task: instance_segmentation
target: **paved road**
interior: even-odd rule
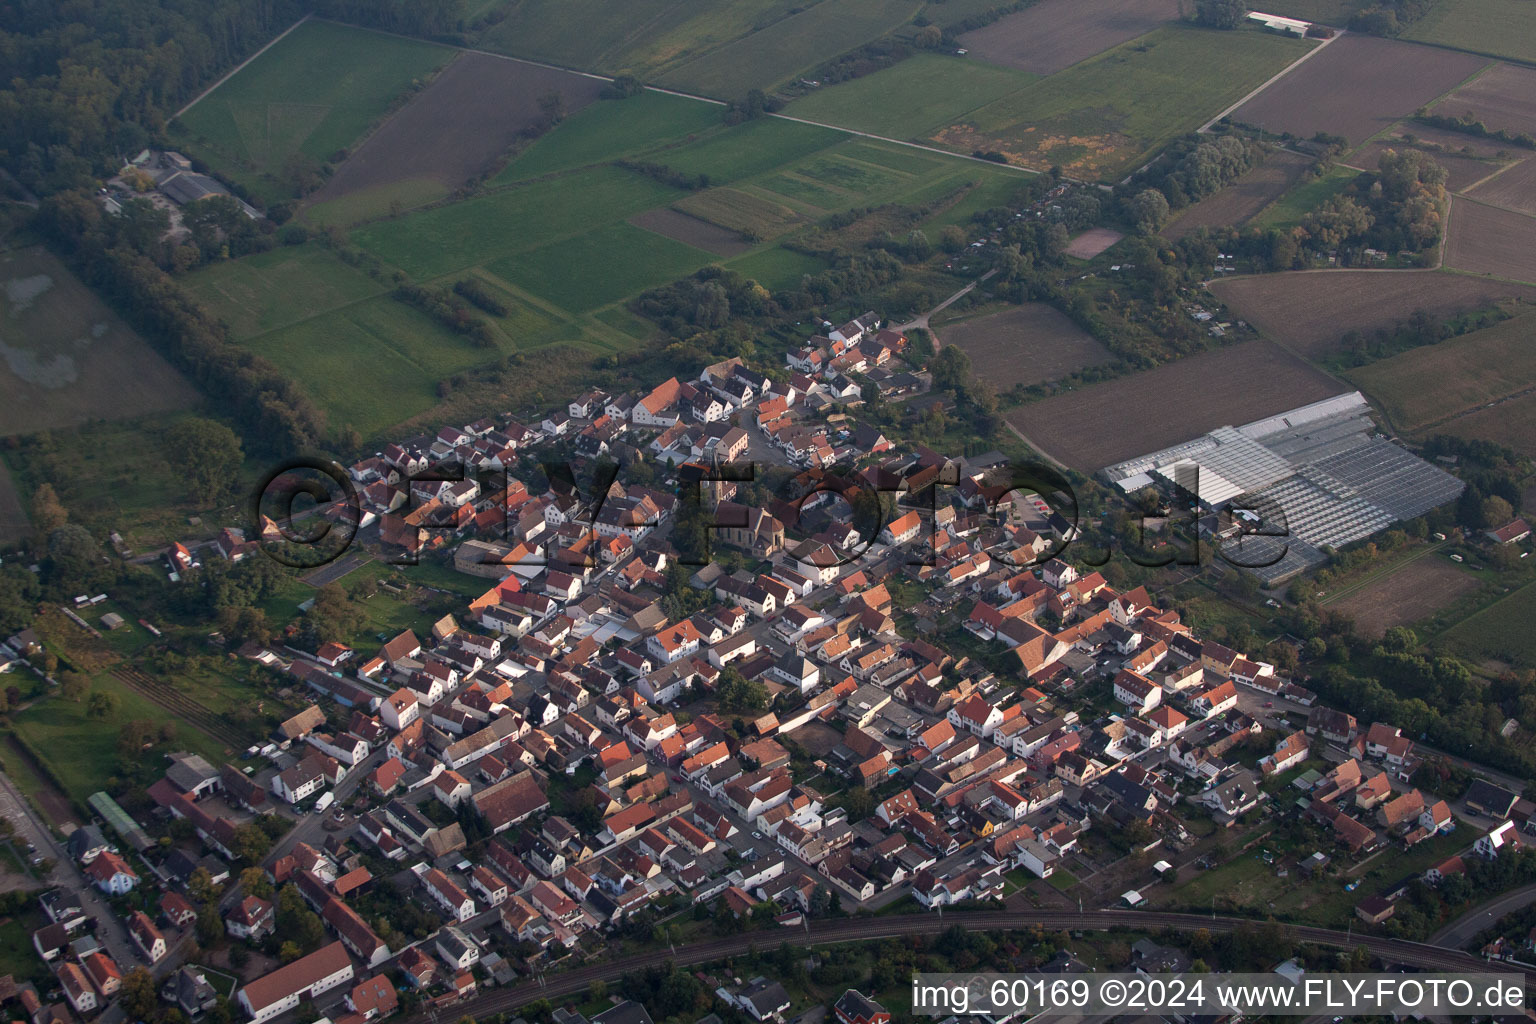
[[[0,771],[0,814],[12,822],[18,842],[31,842],[39,853],[53,862],[53,867],[47,876],[40,879],[45,886],[61,887],[81,893],[82,908],[95,922],[95,937],[113,958],[126,967],[143,962],[129,938],[125,927],[106,902],[89,883],[43,822],[38,819],[8,776]],[[161,962],[164,966],[177,959],[172,955]]]
[[[979,284],[994,276],[996,269],[987,271],[979,277],[945,299],[928,311],[915,319],[894,328],[897,332],[902,332],[912,329],[919,328],[931,330],[930,323],[931,317],[949,306],[971,291]]]
[[[1478,933],[1489,927],[1501,918],[1536,903],[1536,885],[1529,885],[1503,894],[1472,909],[1436,932],[1429,939],[1430,944],[1460,949]]]
[[[1016,929],[1038,925],[1047,930],[1103,930],[1118,926],[1142,929],[1175,928],[1190,931],[1228,932],[1257,923],[1248,919],[1139,911],[1025,912],[957,912],[949,914],[894,915],[883,918],[859,918],[819,921],[799,933],[788,929],[781,933],[759,931],[595,963],[536,982],[492,991],[457,1006],[453,1014],[477,1017],[512,1010],[541,998],[557,999],[584,992],[593,980],[612,981],[631,971],[670,962],[680,966],[689,966],[772,946],[779,937],[803,947],[915,935],[933,935],[958,925],[970,930]],[[1477,957],[1420,943],[1351,934],[1304,926],[1287,926],[1287,932],[1294,940],[1342,948],[1360,947],[1388,962],[1437,971],[1489,971],[1490,965]],[[405,1024],[432,1024],[432,1017],[425,1012],[406,1019]]]

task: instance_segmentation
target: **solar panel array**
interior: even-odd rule
[[[1376,433],[1365,401],[1356,391],[1236,428],[1222,427],[1192,441],[1111,466],[1103,474],[1123,486],[1155,476],[1176,479],[1193,492],[1189,470],[1200,468],[1199,497],[1214,508],[1233,504],[1258,510],[1267,531],[1286,533],[1283,537],[1247,536],[1228,544],[1231,557],[1267,582],[1277,582],[1327,559],[1326,550],[1364,539],[1398,521],[1410,519],[1457,498],[1464,486],[1461,480]]]

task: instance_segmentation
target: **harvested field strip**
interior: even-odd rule
[[[1483,121],[1493,130],[1503,129],[1526,134],[1536,134],[1536,69],[1498,63],[1444,99],[1432,112],[1439,115],[1457,117],[1470,112],[1476,120]]]
[[[1419,347],[1347,372],[1347,376],[1382,405],[1400,430],[1418,430],[1536,385],[1536,316],[1529,315],[1508,320],[1492,327],[1433,345]]]
[[[963,34],[958,41],[976,58],[1039,75],[1050,75],[1116,45],[1134,39],[1181,15],[1178,0],[1045,0],[1026,9],[1009,15],[992,24]]]
[[[1454,197],[1445,249],[1445,264],[1458,270],[1536,285],[1536,217],[1503,209],[1459,196]]]
[[[790,208],[731,188],[718,188],[687,196],[673,204],[675,209],[726,229],[743,234],[749,238],[768,239],[782,233],[799,221],[799,217]]]
[[[1019,385],[1034,384],[1060,378],[1085,367],[1112,361],[1111,352],[1057,309],[1042,303],[1030,303],[998,313],[944,325],[940,334],[943,343],[956,345],[967,354],[977,378],[986,381],[1000,391]]]
[[[1348,391],[1348,387],[1266,341],[1250,341],[1195,355],[1140,373],[1033,402],[1009,413],[1006,421],[1044,453],[1081,472],[1092,473],[1112,463],[1188,440],[1221,425],[1239,425]]]
[[[496,159],[544,115],[540,103],[547,94],[558,93],[567,111],[576,112],[596,100],[602,83],[585,76],[478,53],[464,53],[401,110],[392,116],[344,162],[313,197],[320,202],[373,188],[420,179],[434,180],[453,190],[486,173]]]
[[[1270,154],[1263,164],[1247,172],[1226,188],[1184,209],[1160,234],[1175,241],[1196,230],[1240,225],[1258,213],[1290,188],[1313,161],[1310,157],[1288,151],[1279,151]]]
[[[1482,58],[1352,32],[1330,44],[1326,50],[1281,78],[1230,115],[1234,121],[1308,138],[1320,131],[1341,135],[1358,146],[1398,120],[1464,82],[1487,65]]]
[[[720,256],[731,257],[750,251],[752,245],[735,232],[670,208],[662,208],[637,215],[629,220],[631,224]]]
[[[113,669],[112,675],[121,682],[217,739],[233,748],[239,749],[246,743],[249,737],[230,727],[225,720],[200,703],[135,667]]]
[[[1536,155],[1535,154],[1483,181],[1467,192],[1469,197],[1510,210],[1536,217]]]
[[[1325,361],[1340,350],[1340,339],[1351,330],[1369,334],[1379,329],[1390,329],[1420,309],[1438,320],[1514,297],[1536,298],[1536,288],[1440,271],[1339,271],[1293,272],[1234,278],[1213,283],[1210,290],[1240,316],[1269,337],[1310,360]]]

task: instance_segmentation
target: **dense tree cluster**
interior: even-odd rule
[[[1222,29],[1233,29],[1242,23],[1248,7],[1240,0],[1196,0],[1194,17],[1195,23],[1208,27]]]
[[[1139,198],[1141,188],[1155,188],[1163,194],[1170,210],[1177,211],[1229,185],[1240,176],[1263,162],[1270,149],[1266,144],[1234,134],[1216,136],[1189,136],[1176,142],[1157,160],[1134,178],[1130,188],[1137,190],[1133,198]]]
[[[1341,368],[1357,367],[1417,347],[1438,343],[1460,335],[1492,326],[1509,318],[1510,314],[1496,306],[1490,306],[1441,321],[1420,308],[1390,327],[1379,327],[1371,335],[1355,329],[1345,332],[1336,348],[1337,361]]]
[[[461,29],[466,7],[465,0],[404,0],[400,2],[380,3],[375,0],[318,0],[317,12],[327,17],[404,34],[437,37],[449,36]]]
[[[1433,7],[1435,0],[1380,0],[1360,10],[1351,18],[1348,26],[1351,30],[1383,36],[1394,36],[1425,14]]]
[[[1422,109],[1415,115],[1417,120],[1429,126],[1495,140],[1526,148],[1536,148],[1536,135],[1505,128],[1491,128],[1470,110],[1456,117],[1433,114],[1427,109]]]
[[[1378,172],[1361,174],[1344,192],[1333,197],[1304,218],[1301,226],[1314,246],[1322,250],[1339,250],[1344,262],[1354,262],[1352,251],[1369,247],[1384,251],[1422,250],[1438,242],[1443,228],[1446,170],[1421,150],[1387,151],[1380,156]]]
[[[37,223],[85,281],[105,296],[171,363],[186,372],[230,416],[251,448],[265,453],[290,454],[311,449],[325,434],[324,415],[307,396],[269,362],[230,342],[225,326],[214,320],[155,263],[119,234],[119,218],[106,217],[88,193],[80,191],[60,193],[43,202]]]
[[[391,293],[396,299],[420,310],[451,330],[470,339],[477,347],[490,348],[496,345],[495,333],[486,321],[474,315],[467,304],[456,293],[458,289],[434,288],[402,280]]]
[[[510,308],[480,281],[473,277],[466,277],[456,282],[453,287],[453,292],[480,309],[495,316],[504,317],[511,312]]]
[[[216,5],[192,0],[74,0],[68,3],[20,3],[7,5],[0,26],[0,161],[27,187],[41,194],[91,185],[145,146],[171,113],[216,76],[264,44],[302,12],[299,0],[227,0]]]
[[[691,191],[698,191],[709,187],[711,183],[710,176],[702,172],[690,173],[674,169],[664,164],[637,160],[621,159],[614,161],[615,165],[639,174],[645,175],[670,186]]]

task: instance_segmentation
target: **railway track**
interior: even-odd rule
[[[1106,910],[1081,912],[1061,911],[954,912],[944,918],[936,914],[901,915],[816,922],[804,931],[755,932],[587,965],[546,979],[486,993],[456,1006],[452,1013],[484,1019],[486,1015],[513,1010],[539,999],[557,999],[581,993],[595,980],[612,981],[629,972],[670,962],[679,966],[691,966],[773,945],[781,938],[801,947],[917,935],[936,935],[956,926],[979,931],[1040,927],[1050,930],[1105,930],[1116,927],[1152,930],[1163,928],[1224,933],[1262,924],[1251,919],[1191,914]],[[1384,962],[1442,972],[1487,972],[1497,969],[1484,960],[1456,950],[1416,942],[1345,933],[1318,927],[1286,925],[1287,934],[1297,940],[1340,948],[1362,947]],[[409,1017],[404,1024],[432,1024],[436,1013],[429,1011]]]
[[[136,667],[126,666],[111,670],[113,677],[166,710],[172,712],[232,748],[239,749],[245,744],[247,738],[230,726],[209,708]]]

